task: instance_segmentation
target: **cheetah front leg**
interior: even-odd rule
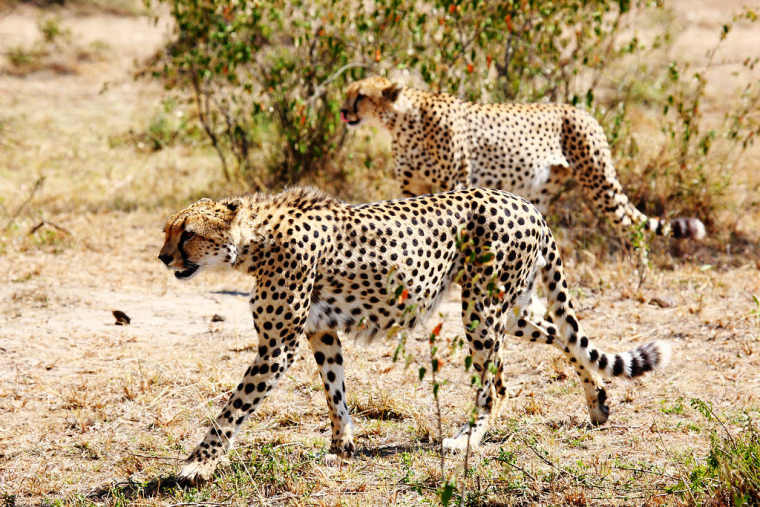
[[[422,181],[418,173],[414,168],[407,160],[402,151],[394,144],[392,148],[394,163],[393,172],[396,180],[400,182],[401,191],[402,197],[412,197],[429,193],[432,188],[429,182]]]
[[[285,344],[269,348],[265,345],[259,346],[259,355],[253,363],[246,371],[242,381],[236,388],[226,405],[214,421],[206,436],[185,461],[180,473],[180,477],[193,481],[199,478],[205,481],[212,475],[219,460],[229,448],[241,426],[247,418],[266,397],[276,384],[281,375],[289,368],[293,361],[293,348]]]
[[[309,341],[316,361],[319,367],[325,390],[332,430],[331,451],[342,457],[351,457],[355,449],[353,439],[353,425],[346,402],[343,359],[341,343],[337,335],[330,331],[309,334]]]

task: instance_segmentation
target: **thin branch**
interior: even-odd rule
[[[183,502],[181,503],[177,503],[171,504],[167,507],[191,506],[220,506],[233,505],[228,502],[221,503],[213,502]]]
[[[131,456],[149,459],[165,460],[174,461],[182,461],[182,458],[173,457],[165,456],[154,456],[146,455],[142,454],[130,453]]]
[[[428,341],[430,355],[433,387],[439,437],[440,470],[441,472],[441,481],[445,481],[445,453],[443,445],[442,418],[440,404],[440,388],[437,383],[436,372],[440,363],[435,359],[434,350],[434,342],[437,337],[436,333],[432,333]]]
[[[324,94],[328,85],[346,71],[355,68],[362,68],[366,69],[371,68],[371,66],[363,63],[350,63],[341,67],[316,87],[312,95],[307,99],[307,103],[310,103],[316,100]]]
[[[45,180],[45,176],[40,176],[35,182],[29,194],[25,200],[21,203],[13,214],[9,219],[4,228],[7,231],[15,220],[34,197],[36,193],[40,190]]]
[[[208,94],[201,89],[198,73],[193,65],[190,70],[191,80],[195,94],[196,101],[200,122],[209,138],[221,161],[223,171],[226,181],[230,182],[230,176],[225,158],[217,137],[211,128],[208,108],[209,98]],[[205,104],[205,109],[201,97],[206,95]]]
[[[54,228],[59,231],[64,233],[67,235],[72,236],[71,232],[65,228],[56,224],[55,223],[43,220],[32,228],[30,230],[27,235],[31,235],[44,226],[47,225]]]
[[[624,470],[628,471],[645,473],[662,477],[664,477],[675,480],[678,479],[680,480],[680,477],[669,474],[639,468],[619,466],[614,466],[612,467],[620,470]]]

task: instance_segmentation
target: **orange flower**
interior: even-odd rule
[[[511,14],[507,14],[505,17],[505,21],[506,25],[508,31],[512,32],[513,30],[513,26],[511,16]]]
[[[440,335],[440,332],[442,328],[442,322],[438,324],[435,327],[432,331],[432,335],[437,337],[438,336]]]
[[[375,60],[376,62],[380,62],[381,58],[381,53],[379,47],[375,52]]]
[[[457,10],[457,6],[455,4],[451,4],[449,8],[449,11],[452,15]]]
[[[403,289],[399,295],[397,299],[397,304],[401,304],[405,302],[408,298],[409,294],[408,290],[404,289]]]
[[[493,59],[491,55],[487,55],[486,59],[487,61],[487,65],[490,69],[490,66],[492,62]]]
[[[467,71],[468,73],[472,73],[474,69],[473,65],[470,63],[468,63],[467,66]]]

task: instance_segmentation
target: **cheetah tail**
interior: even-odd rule
[[[702,221],[693,217],[683,217],[675,218],[669,221],[652,217],[648,217],[646,224],[646,228],[654,232],[658,235],[671,237],[681,239],[691,239],[700,240],[706,237],[706,228]]]
[[[577,361],[585,367],[608,377],[622,376],[628,378],[633,378],[666,365],[670,361],[671,347],[667,342],[657,341],[644,344],[626,352],[614,354],[604,352],[596,348],[585,333],[577,318],[570,300],[565,277],[556,243],[550,235],[546,244],[546,265],[543,269],[543,277],[549,292],[548,299],[551,320],[559,330],[560,338],[565,343],[565,352],[571,354],[571,361]]]

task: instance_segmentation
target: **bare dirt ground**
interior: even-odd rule
[[[207,274],[181,285],[157,263],[163,219],[189,196],[203,194],[217,169],[208,149],[174,145],[155,153],[118,141],[131,130],[141,131],[161,107],[162,89],[154,83],[132,80],[133,62],[149,57],[165,39],[168,24],[137,16],[98,13],[74,14],[60,13],[77,47],[108,40],[100,58],[67,59],[68,72],[46,68],[22,77],[0,72],[0,200],[5,238],[0,245],[0,493],[7,504],[65,503],[157,504],[178,503],[416,504],[434,495],[429,478],[438,476],[434,442],[438,436],[429,383],[417,381],[418,364],[426,359],[427,342],[409,339],[410,366],[391,360],[395,343],[347,344],[347,387],[357,430],[358,457],[339,467],[324,462],[330,425],[317,369],[303,345],[299,359],[238,438],[238,450],[213,485],[185,489],[171,483],[179,463],[207,429],[204,419],[213,417],[254,356],[256,340],[247,309],[248,279],[232,274]],[[712,426],[688,404],[693,397],[710,402],[734,429],[742,413],[760,417],[760,311],[752,295],[760,296],[757,232],[758,211],[736,220],[751,239],[742,256],[691,245],[682,259],[662,255],[640,289],[631,258],[564,251],[584,326],[603,348],[618,351],[655,339],[671,340],[675,352],[671,367],[642,381],[610,383],[612,417],[605,427],[590,428],[579,384],[554,349],[509,341],[508,393],[501,418],[474,459],[484,498],[500,503],[678,503],[690,497],[678,486],[690,459],[704,459]],[[677,44],[679,54],[700,59],[728,2],[677,2],[677,9],[687,26]],[[472,400],[460,350],[451,353],[441,375],[450,381],[441,390],[444,435],[455,432]],[[23,6],[0,12],[0,50],[34,42],[41,11]],[[456,293],[442,305],[443,337],[462,336]],[[728,52],[757,55],[758,37],[754,27],[732,39]],[[120,310],[131,316],[131,325],[116,327],[111,310]],[[756,193],[758,180],[747,179],[745,195]],[[756,172],[757,148],[744,171]],[[461,467],[460,458],[448,458],[448,468]]]

